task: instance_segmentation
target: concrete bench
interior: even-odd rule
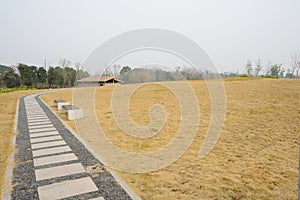
[[[61,112],[63,113],[67,113],[68,115],[68,120],[73,120],[81,118],[83,118],[83,111],[82,109],[77,107],[73,105],[62,105],[62,107]]]
[[[53,103],[52,105],[58,108],[59,112],[61,110],[63,105],[70,105],[70,103],[64,100],[60,99],[55,99],[54,98]]]

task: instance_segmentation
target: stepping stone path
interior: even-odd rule
[[[132,199],[98,160],[87,150],[57,118],[41,101],[38,95],[31,95],[20,99],[18,126],[19,133],[16,139],[16,146],[17,152],[15,155],[16,165],[13,171],[13,189],[11,195],[11,199],[39,199],[43,200],[54,199],[93,199],[97,200],[112,199]]]

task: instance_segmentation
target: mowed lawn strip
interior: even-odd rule
[[[122,178],[144,199],[297,199],[300,128],[300,107],[299,102],[300,80],[290,79],[254,79],[244,80],[225,79],[224,84],[226,90],[227,100],[226,118],[222,134],[217,144],[211,153],[201,160],[197,157],[210,121],[211,111],[210,96],[204,81],[189,81],[195,91],[201,111],[201,116],[197,134],[190,148],[177,160],[166,168],[150,173],[134,174],[119,172]],[[156,84],[147,84],[142,86],[133,94],[130,100],[130,113],[134,122],[140,125],[144,125],[150,122],[148,110],[153,103],[159,103],[164,106],[168,117],[165,126],[160,133],[149,139],[140,139],[132,138],[122,132],[113,119],[111,104],[111,96],[113,92],[114,86],[97,87],[95,106],[99,123],[109,139],[116,145],[129,151],[140,153],[147,153],[164,146],[177,132],[180,121],[179,106],[175,96],[164,87]],[[44,95],[42,98],[50,105],[53,99],[60,98],[70,101],[72,97],[72,90]],[[85,133],[81,135],[88,142],[89,133]],[[68,125],[75,129],[74,122],[67,121]],[[65,121],[67,115],[59,114]],[[93,146],[95,151],[102,147]]]
[[[14,124],[15,117],[17,104],[19,98],[26,95],[36,93],[42,91],[40,90],[21,90],[23,91],[19,91],[4,93],[0,94],[0,189],[4,188],[4,178],[8,162],[8,158],[11,154],[12,150],[12,138],[14,134],[13,128]],[[0,199],[1,199],[2,191],[1,191],[0,195]]]

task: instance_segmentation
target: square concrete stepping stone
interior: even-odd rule
[[[37,181],[42,180],[48,179],[65,176],[75,174],[82,173],[86,172],[83,166],[79,163],[77,163],[73,164],[65,165],[61,166],[53,167],[42,169],[35,170],[36,178]]]
[[[63,140],[59,141],[55,141],[42,143],[35,144],[31,144],[32,148],[32,149],[43,148],[54,147],[52,146],[66,145],[65,141]]]
[[[63,140],[63,139],[60,135],[57,135],[53,136],[45,137],[37,138],[32,139],[31,137],[30,142],[33,143],[44,142],[48,141],[59,140]]]
[[[43,132],[56,130],[56,128],[54,127],[50,127],[52,128],[42,128],[29,130],[29,133],[34,133]]]
[[[65,198],[77,195],[91,192],[96,191],[98,191],[98,189],[90,177],[84,177],[86,178],[81,178],[73,180],[65,181],[44,186],[38,187],[38,192],[40,200],[51,200]]]
[[[42,156],[54,154],[66,152],[70,152],[72,151],[70,147],[68,146],[62,146],[60,147],[49,148],[45,149],[35,150],[32,151],[33,157]]]
[[[58,155],[50,156],[39,158],[37,158],[33,159],[34,165],[35,166],[41,166],[45,165],[58,163],[70,161],[77,160],[77,158],[75,154],[73,153],[66,153],[68,154],[64,154]]]
[[[88,200],[106,200],[102,197],[97,197],[99,198],[93,198]]]
[[[59,132],[57,131],[50,131],[48,132],[36,133],[32,133],[30,134],[30,138],[41,137],[43,137],[53,135],[59,135]]]

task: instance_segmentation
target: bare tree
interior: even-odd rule
[[[291,54],[291,65],[292,69],[291,70],[291,75],[292,73],[293,77],[296,70],[296,75],[298,78],[298,75],[300,67],[300,54],[296,52],[292,53]]]
[[[113,68],[112,72],[113,70],[113,75],[116,77],[118,77],[120,73],[121,65],[117,64],[115,64],[114,66],[113,64]]]
[[[294,77],[299,78],[300,64],[300,60],[299,62],[298,60],[297,65],[295,72],[296,70],[296,76]]]
[[[102,76],[113,76],[113,71],[112,67],[107,67],[102,74]]]
[[[67,77],[66,68],[70,66],[71,65],[71,61],[67,59],[63,58],[64,59],[60,58],[59,63],[59,64],[62,68],[63,82],[65,85],[67,81]]]
[[[259,59],[257,60],[256,61],[256,66],[254,70],[254,76],[255,74],[256,78],[262,69],[261,60]]]
[[[63,60],[62,57],[59,61],[59,64],[64,70],[67,66],[68,68],[71,64],[71,61],[67,59],[64,58]]]
[[[251,61],[249,60],[247,60],[246,68],[246,72],[248,76],[251,76],[252,74],[252,70],[253,70]]]
[[[265,70],[265,75],[268,76],[271,74],[271,70],[272,62],[269,60],[267,63]]]
[[[77,72],[81,69],[81,63],[79,62],[75,62],[74,64]]]

